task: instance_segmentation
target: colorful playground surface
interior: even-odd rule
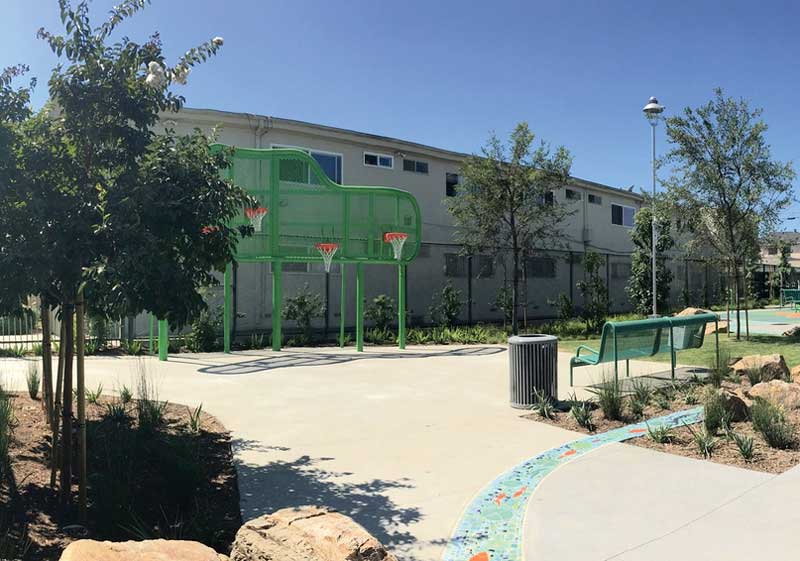
[[[744,331],[746,326],[746,321],[749,322],[749,332],[757,334],[781,335],[786,331],[796,326],[800,326],[800,310],[795,310],[793,306],[787,306],[781,307],[772,307],[761,309],[750,310],[748,313],[749,318],[746,320],[744,312],[741,312],[742,331]],[[736,329],[736,315],[733,310],[730,315],[730,328],[732,332]],[[726,313],[720,313],[720,319],[727,319]]]

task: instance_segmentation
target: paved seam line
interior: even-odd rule
[[[481,491],[466,508],[443,554],[442,561],[522,561],[522,536],[523,522],[532,493],[545,477],[555,469],[577,457],[608,443],[620,442],[647,434],[647,426],[679,426],[685,423],[698,423],[702,418],[702,408],[698,407],[600,433],[587,436],[546,451],[521,463],[499,476]]]
[[[607,561],[618,558],[622,555],[634,551],[652,543],[663,539],[705,518],[727,506],[737,501],[746,495],[774,480],[779,475],[773,475],[771,478],[756,484],[728,500],[720,504],[716,507],[694,518],[659,536],[652,538],[641,543],[626,549],[602,560]]]

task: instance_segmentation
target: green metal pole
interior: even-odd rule
[[[169,327],[167,321],[163,319],[158,319],[158,339],[159,361],[168,361],[168,347],[169,335],[168,331]]]
[[[272,347],[273,351],[280,351],[282,342],[281,327],[282,297],[282,288],[281,284],[282,270],[282,263],[279,259],[272,262]]]
[[[398,267],[398,345],[400,349],[405,349],[406,345],[406,323],[405,272],[405,266],[401,263]]]
[[[364,332],[364,320],[363,316],[364,310],[364,290],[363,263],[356,263],[356,339],[356,347],[358,352],[363,352]]]
[[[151,313],[149,316],[149,342],[148,352],[151,356],[154,354],[155,344],[155,316]]]
[[[232,262],[228,262],[226,266],[224,274],[224,304],[223,329],[224,353],[231,353],[231,330],[232,288]]]
[[[345,344],[345,323],[346,301],[346,282],[345,278],[346,272],[344,263],[340,263],[341,286],[340,303],[340,331],[339,336],[340,344],[340,348],[344,348]]]

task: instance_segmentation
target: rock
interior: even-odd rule
[[[719,320],[716,325],[718,333],[728,333],[728,322],[725,320]],[[710,335],[715,333],[715,324],[711,323],[707,323],[705,329],[705,335]]]
[[[198,542],[178,540],[165,540],[161,539],[140,541],[112,542],[106,541],[101,542],[87,539],[82,539],[69,544],[61,554],[60,561],[225,561],[227,557]]]
[[[747,370],[758,368],[761,373],[761,380],[764,382],[777,379],[789,379],[790,373],[783,356],[778,354],[771,355],[753,355],[744,357],[732,365],[734,372],[740,376],[745,374]]]
[[[230,557],[231,561],[398,561],[381,544],[362,527],[346,516],[331,510],[310,506],[288,508],[246,522],[237,533]]]
[[[759,383],[749,389],[748,394],[753,398],[759,397],[781,407],[787,411],[800,407],[800,384],[796,383],[790,383],[780,380],[770,380],[772,381]]]
[[[800,383],[800,365],[796,365],[798,366],[793,367],[790,372],[791,380],[792,381],[796,383]]]
[[[726,409],[729,414],[732,421],[737,422],[743,421],[749,418],[749,411],[752,401],[746,396],[742,390],[738,388],[734,390],[726,388],[717,388],[709,387],[707,390],[706,399],[715,394],[721,396],[724,400]]]
[[[674,315],[679,316],[687,316],[700,314],[705,313],[712,313],[708,310],[692,307],[688,307]]]
[[[800,324],[799,326],[795,326],[783,332],[783,336],[790,337],[799,337],[800,335]]]

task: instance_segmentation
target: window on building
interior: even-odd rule
[[[467,277],[467,260],[466,256],[454,253],[444,253],[445,265],[445,276],[450,277]]]
[[[446,196],[451,197],[456,195],[456,186],[460,183],[460,178],[458,174],[452,173],[446,173]]]
[[[387,169],[393,169],[394,160],[393,156],[368,152],[364,152],[364,160],[363,162],[365,166],[386,168]]]
[[[429,170],[428,162],[423,161],[419,160],[408,159],[404,158],[403,163],[403,170],[406,171],[425,174],[428,174]]]
[[[570,189],[566,189],[566,199],[568,200],[577,201],[581,200],[582,196],[581,197],[581,192],[576,190]]]
[[[612,278],[617,279],[628,279],[631,274],[631,263],[619,262],[613,263],[613,261],[610,265],[610,274]]]
[[[627,227],[633,227],[634,225],[635,208],[616,204],[611,205],[612,224]]]
[[[555,258],[549,257],[533,257],[526,260],[526,275],[530,278],[555,278],[557,269]]]
[[[588,194],[588,202],[592,204],[601,205],[602,205],[602,197],[598,195],[592,194]]]
[[[771,255],[777,255],[778,253],[778,248],[776,247],[769,247],[768,250],[768,254]]]
[[[301,150],[309,154],[319,165],[328,178],[337,183],[342,184],[342,155],[311,149],[299,147],[279,145],[273,145],[273,148],[292,148]],[[301,161],[282,160],[280,164],[279,177],[281,181],[310,184],[319,184],[318,180],[311,173],[308,165]]]
[[[309,272],[309,263],[302,262],[298,262],[284,261],[281,268],[282,272],[297,273],[305,273]],[[274,266],[271,262],[270,267],[270,271],[272,272]]]
[[[476,278],[491,278],[494,274],[494,258],[490,255],[477,255],[473,260],[473,269],[476,273]]]
[[[539,196],[539,204],[542,205],[550,205],[550,206],[554,205],[555,200],[554,199],[554,193],[551,191],[549,191]]]

